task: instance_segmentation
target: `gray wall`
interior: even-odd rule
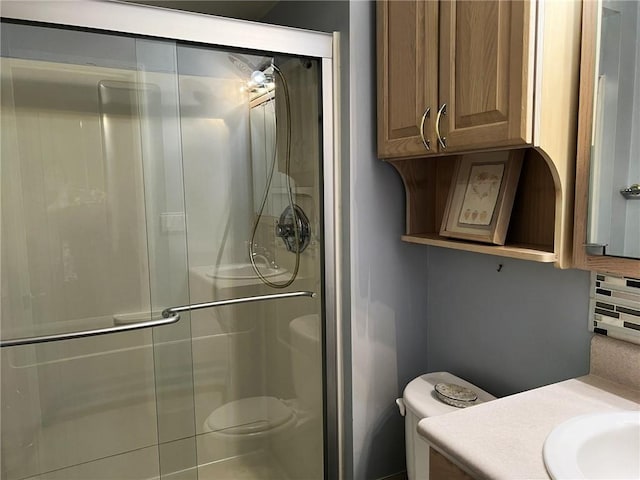
[[[425,291],[427,283],[426,248],[401,242],[400,237],[404,228],[404,191],[399,178],[392,167],[376,159],[375,27],[374,6],[372,2],[353,1],[350,7],[351,140],[350,177],[351,249],[351,330],[354,479],[373,479],[404,470],[404,425],[394,402],[408,381],[427,370],[425,347],[427,343],[425,313],[427,308]]]
[[[426,352],[430,371],[446,370],[464,378],[498,396],[506,395],[588,373],[590,334],[588,330],[589,273],[577,270],[559,270],[550,265],[437,248],[429,248],[427,325],[428,337]]]
[[[327,32],[341,31],[344,34],[348,34],[349,22],[349,0],[285,0],[277,3],[261,20],[261,22]]]

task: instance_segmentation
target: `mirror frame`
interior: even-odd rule
[[[602,3],[598,1],[583,1],[583,8],[580,82],[579,99],[578,132],[576,176],[574,231],[573,260],[575,268],[622,275],[632,277],[640,277],[640,260],[620,257],[593,255],[588,254],[585,245],[587,238],[588,210],[591,148],[596,59],[596,42],[598,11]]]

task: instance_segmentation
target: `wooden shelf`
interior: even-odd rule
[[[388,160],[400,174],[405,186],[406,202],[406,231],[401,240],[411,243],[435,246],[539,262],[559,264],[559,249],[554,237],[554,230],[556,226],[556,201],[557,191],[549,165],[535,149],[527,148],[525,152],[523,165],[513,207],[511,219],[507,232],[506,244],[502,246],[456,239],[439,235],[444,211],[452,180],[455,157],[435,157],[412,159],[400,159]]]
[[[547,263],[553,263],[557,261],[557,255],[551,251],[540,250],[539,246],[519,244],[500,246],[476,243],[452,239],[435,234],[415,234],[413,235],[404,235],[400,238],[406,242],[411,243],[441,247],[505,257]]]

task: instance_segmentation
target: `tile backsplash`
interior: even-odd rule
[[[606,274],[593,273],[591,283],[590,306],[590,331],[635,343],[640,344],[640,279],[627,277],[614,276]]]

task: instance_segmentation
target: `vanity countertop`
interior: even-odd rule
[[[418,425],[418,432],[435,448],[476,478],[505,479],[549,479],[542,457],[543,444],[548,434],[559,424],[573,417],[584,414],[620,410],[640,410],[640,392],[594,375],[581,377],[534,389],[445,415],[422,419]]]

